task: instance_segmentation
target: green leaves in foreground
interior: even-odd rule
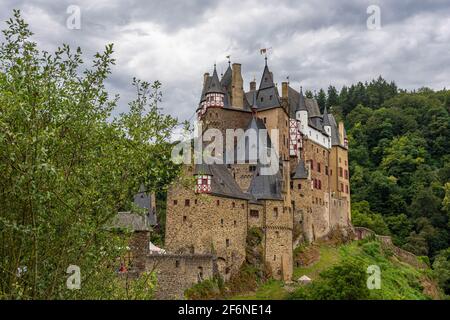
[[[129,104],[130,111],[111,120],[111,113],[117,105],[118,97],[110,97],[104,85],[114,63],[112,45],[107,45],[104,51],[95,55],[91,68],[84,70],[81,49],[73,51],[65,44],[53,54],[39,51],[36,44],[30,40],[31,32],[16,10],[14,16],[7,22],[8,28],[3,31],[4,38],[0,48],[0,298],[17,299],[96,298],[149,298],[155,280],[151,277],[125,282],[116,276],[117,258],[127,252],[127,235],[115,235],[104,229],[104,225],[119,210],[129,208],[131,195],[143,181],[150,189],[163,188],[177,174],[177,168],[171,164],[169,136],[177,121],[159,112],[157,106],[161,97],[160,84],[134,81],[138,97]],[[79,265],[81,273],[81,290],[68,290],[66,286],[68,265]]]

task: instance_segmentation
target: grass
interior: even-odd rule
[[[395,300],[423,300],[431,298],[423,292],[424,286],[429,286],[437,292],[438,290],[430,276],[430,270],[420,270],[400,261],[394,256],[387,252],[382,251],[378,242],[361,240],[336,247],[326,244],[320,244],[319,250],[320,254],[320,260],[307,267],[298,267],[294,268],[293,278],[294,284],[286,287],[281,281],[271,280],[261,285],[253,292],[232,297],[232,299],[245,300],[251,299],[258,300],[275,300],[286,299],[290,291],[295,290],[299,285],[294,281],[303,275],[306,275],[314,280],[319,278],[321,272],[332,267],[345,260],[352,260],[362,262],[365,268],[371,265],[378,265],[381,270],[381,289],[377,290],[370,290],[370,299]],[[437,299],[438,295],[433,297]]]
[[[303,275],[307,275],[310,278],[314,280],[319,276],[320,272],[333,265],[340,261],[339,248],[334,247],[326,244],[322,244],[319,249],[320,253],[320,260],[313,264],[309,266],[303,267],[298,267],[294,268],[293,275],[293,280],[296,280]]]
[[[231,299],[240,300],[281,300],[286,299],[287,293],[285,289],[284,290],[284,285],[282,281],[278,281],[272,279],[258,287],[257,291],[246,294],[235,296]]]

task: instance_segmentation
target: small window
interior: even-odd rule
[[[183,222],[186,222],[187,220],[187,216],[183,216]]]
[[[173,204],[176,205],[177,205],[178,201],[177,200],[173,200]]]
[[[276,231],[275,234],[278,239],[279,237],[279,231]]]
[[[250,165],[249,167],[249,171],[252,172],[256,171],[256,166],[254,165]]]
[[[290,189],[293,189],[294,188],[294,184],[293,181],[290,181]]]
[[[328,166],[325,166],[325,174],[328,175]]]
[[[301,190],[301,184],[299,182],[298,186],[298,190]]]
[[[228,267],[225,268],[225,273],[228,274],[230,273],[230,268]]]
[[[274,214],[274,217],[277,218],[278,218],[278,209],[276,206],[273,210]]]
[[[321,164],[319,163],[317,163],[317,170],[320,174],[321,170]]]
[[[185,206],[190,206],[190,200],[189,199],[185,199]]]
[[[232,208],[235,208],[235,202],[232,202]]]
[[[237,222],[238,221],[234,220],[234,226],[237,226]]]
[[[196,204],[197,206],[198,201],[196,198],[194,201],[195,206]]]
[[[259,213],[258,210],[250,210],[250,216],[254,218],[258,218],[259,217]]]
[[[221,224],[222,228],[224,224],[224,220],[222,219],[221,219]]]
[[[244,209],[245,209],[245,204],[241,204],[241,208]]]
[[[216,203],[218,207],[220,204],[220,200],[217,200]]]
[[[276,255],[275,256],[274,254],[273,261],[276,261]]]
[[[230,240],[228,239],[226,239],[226,247],[229,247],[230,245]]]
[[[175,262],[175,266],[177,269],[180,265],[180,262],[181,261],[177,260]]]

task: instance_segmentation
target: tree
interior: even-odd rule
[[[52,55],[38,50],[36,43],[29,40],[32,33],[18,11],[14,11],[14,17],[7,22],[8,28],[3,31],[5,39],[0,48],[0,170],[2,174],[0,185],[2,192],[0,207],[0,297],[13,299],[112,298],[149,298],[155,281],[151,274],[146,274],[125,286],[115,272],[115,260],[126,253],[127,234],[121,235],[108,231],[106,226],[119,209],[130,206],[130,195],[145,181],[149,187],[154,187],[150,180],[163,185],[172,175],[161,171],[163,167],[173,171],[168,155],[168,138],[177,120],[159,113],[156,105],[160,96],[160,84],[134,81],[138,96],[130,105],[130,112],[111,119],[111,114],[118,100],[117,96],[110,98],[104,84],[114,63],[112,45],[107,45],[104,52],[96,54],[91,69],[80,70],[83,63],[81,50],[72,51],[67,45],[63,45]],[[69,265],[77,265],[81,272],[81,290],[66,289],[66,270]]]
[[[362,263],[345,260],[343,262],[335,266],[320,273],[320,278],[316,280],[305,289],[301,288],[291,296],[291,299],[333,300],[362,300],[369,299],[369,290],[366,283],[367,277],[366,271]]]
[[[339,103],[339,97],[337,89],[333,86],[330,85],[327,90],[327,100],[326,105],[328,108],[328,110],[330,110],[332,106],[337,106]]]
[[[326,103],[327,99],[325,91],[322,89],[321,88],[315,97],[319,106],[320,112],[323,113]]]
[[[352,221],[353,225],[368,228],[372,230],[376,233],[382,235],[390,235],[389,229],[383,218],[380,214],[372,212],[370,209],[369,203],[366,201],[360,201],[362,202],[353,203],[351,208],[352,212]]]
[[[444,291],[446,295],[450,295],[450,248],[441,251],[436,257],[433,263],[433,272],[439,283],[439,285]]]

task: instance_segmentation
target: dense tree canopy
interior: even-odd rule
[[[435,91],[425,87],[411,93],[398,89],[395,83],[387,81],[380,77],[373,81],[343,87],[338,94],[338,103],[332,85],[328,89],[326,106],[333,106],[333,112],[345,122],[349,139],[350,148],[349,152],[352,193],[352,210],[354,224],[366,226],[380,233],[391,234],[397,244],[415,253],[428,255],[432,258],[441,250],[448,248],[450,244],[449,224],[450,138],[450,90]]]

